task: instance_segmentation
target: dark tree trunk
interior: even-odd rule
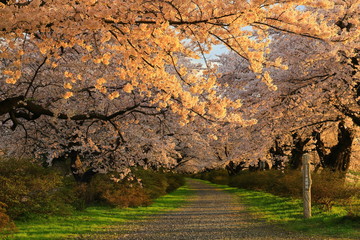
[[[77,182],[81,182],[81,175],[80,170],[76,165],[76,161],[78,157],[78,152],[76,151],[71,151],[69,155],[70,159],[70,169],[72,174],[74,178]]]
[[[302,140],[300,136],[296,133],[295,132],[292,136],[293,138],[294,147],[291,152],[291,157],[289,163],[290,168],[293,169],[298,169],[301,167],[302,159],[303,154],[305,153],[304,148],[307,143],[311,140],[311,138],[307,138],[304,140]]]
[[[334,146],[330,148],[330,152],[326,155],[325,147],[320,137],[320,133],[315,134],[316,140],[316,149],[320,159],[320,164],[324,169],[328,169],[332,171],[340,172],[344,172],[348,170],[350,164],[351,148],[353,141],[353,137],[351,129],[345,127],[344,123],[340,122],[338,126],[338,143]],[[318,169],[321,166],[317,166]]]
[[[232,161],[230,161],[228,165],[225,166],[227,167],[225,167],[228,172],[229,175],[232,176],[239,174],[245,167],[245,162],[243,161],[238,164],[236,164]]]
[[[86,169],[85,171],[78,165],[77,160],[80,156],[78,151],[73,150],[69,153],[53,159],[51,164],[52,166],[57,165],[58,169],[59,167],[63,168],[67,175],[68,173],[69,168],[69,164],[67,161],[70,157],[70,170],[76,182],[83,183],[90,183],[90,182],[92,178],[97,172],[94,168]],[[49,163],[45,161],[44,161],[42,165],[46,168],[50,167]]]
[[[91,183],[90,182],[93,176],[97,174],[97,173],[94,168],[91,168],[84,171],[77,165],[80,163],[78,163],[80,156],[79,157],[79,152],[72,150],[69,155],[70,159],[70,167],[72,174],[74,178],[77,182],[87,183]]]
[[[259,160],[258,162],[258,166],[260,171],[269,170],[270,168],[270,167],[267,161],[265,161]]]
[[[326,150],[325,146],[322,140],[321,139],[321,133],[317,131],[314,131],[313,134],[314,138],[316,141],[315,145],[316,151],[318,154],[319,158],[319,162],[315,167],[315,172],[317,172],[320,167],[325,168],[325,164]]]
[[[260,171],[269,170],[270,168],[269,164],[266,161],[258,160],[257,164],[252,166],[249,166],[249,171]]]
[[[270,149],[270,151],[269,151],[273,162],[272,169],[276,169],[278,170],[283,168],[284,164],[283,158],[285,155],[283,150],[280,146],[278,139],[276,139],[275,142],[275,146]]]
[[[352,135],[351,130],[345,127],[343,122],[340,122],[339,125],[338,140],[338,144],[334,146],[330,149],[330,153],[325,157],[324,162],[325,167],[330,169],[333,171],[347,171],[349,167],[350,161],[351,152],[351,148],[353,140],[353,136]]]

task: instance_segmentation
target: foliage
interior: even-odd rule
[[[315,203],[319,204],[325,210],[330,210],[336,203],[348,206],[349,214],[351,215],[355,215],[356,209],[356,201],[357,203],[356,195],[360,190],[360,188],[355,186],[354,183],[345,182],[344,176],[341,174],[328,171],[324,171],[319,174],[313,174],[312,177],[313,182],[312,187],[312,199]]]
[[[118,207],[134,207],[147,205],[150,203],[151,199],[146,189],[141,186],[138,181],[130,180],[128,178],[120,179],[114,178],[115,173],[110,173],[106,174],[98,174],[92,179],[90,183],[80,183],[76,182],[72,179],[68,179],[68,182],[66,186],[68,197],[68,203],[74,206],[78,210],[84,210],[90,206],[99,205]]]
[[[165,174],[167,179],[168,185],[166,189],[166,193],[170,193],[174,191],[180,187],[184,185],[185,185],[185,180],[184,176],[171,172],[166,172]]]
[[[112,239],[118,237],[118,231],[119,225],[122,225],[127,222],[141,219],[147,216],[161,213],[182,206],[191,192],[186,186],[182,186],[178,190],[154,200],[154,203],[147,207],[127,208],[117,208],[102,206],[90,207],[85,210],[87,211],[75,211],[72,215],[66,216],[54,216],[47,219],[42,219],[26,221],[20,221],[16,222],[18,229],[19,230],[8,239],[20,240],[65,239],[69,238],[94,239],[98,235],[106,239]]]
[[[129,173],[127,177],[122,177],[120,173],[112,172],[105,174],[98,174],[88,183],[79,183],[68,177],[65,182],[63,193],[66,197],[66,203],[72,205],[78,210],[84,210],[90,206],[99,205],[118,207],[122,208],[144,206],[148,205],[155,199],[177,189],[185,184],[184,177],[173,173],[165,173],[137,168],[133,173]]]
[[[218,184],[227,185],[240,188],[253,190],[257,190],[269,192],[278,195],[283,196],[287,196],[300,197],[302,192],[301,177],[299,171],[288,171],[285,173],[277,170],[263,171],[258,171],[254,172],[250,171],[242,171],[237,175],[233,176],[229,176],[225,170],[215,170],[213,171],[205,172],[195,176],[208,181]]]
[[[135,207],[147,205],[150,203],[150,198],[145,189],[136,181],[130,181],[129,179],[125,179],[117,182],[109,178],[111,177],[110,173],[105,175],[99,175],[94,178],[88,187],[89,194],[92,195],[92,201],[112,206],[121,207]]]
[[[58,172],[50,168],[45,168],[35,163],[31,163],[28,159],[1,159],[0,164],[1,180],[2,184],[0,187],[0,204],[1,228],[9,228],[13,226],[11,219],[17,220],[36,219],[40,217],[49,217],[53,215],[58,215],[71,214],[74,208],[82,210],[90,206],[99,205],[118,207],[135,207],[149,205],[153,199],[175,190],[184,184],[184,178],[178,175],[171,173],[159,173],[154,171],[142,170],[138,170],[139,175],[144,178],[143,183],[131,174],[125,179],[116,178],[116,173],[100,174],[94,177],[90,183],[79,183],[69,176],[64,176]]]
[[[240,97],[242,101],[242,114],[245,119],[257,119],[257,124],[248,126],[226,125],[219,132],[218,148],[226,149],[225,160],[238,162],[245,161],[248,165],[255,164],[260,160],[268,162],[270,166],[284,167],[284,163],[297,158],[296,154],[300,155],[306,151],[312,150],[318,154],[317,167],[329,168],[344,171],[349,167],[349,156],[352,152],[350,146],[358,133],[357,129],[360,123],[358,96],[360,54],[358,45],[359,35],[343,46],[344,50],[336,49],[333,45],[318,39],[305,38],[297,35],[288,35],[276,30],[272,30],[270,48],[272,53],[268,55],[271,59],[279,59],[288,69],[274,68],[270,65],[264,67],[264,71],[268,71],[272,78],[277,91],[269,91],[268,86],[262,83],[251,70],[248,62],[231,52],[222,55],[217,61],[222,76],[219,80],[225,87],[221,88],[222,94],[232,99]],[[339,37],[358,32],[358,23],[342,26],[342,20],[347,19],[351,22],[360,20],[358,1],[349,1],[348,16],[343,18],[339,11],[338,20],[334,21],[342,30],[337,33]],[[326,18],[337,12],[336,8],[325,12]],[[298,167],[299,163],[295,163],[293,167]],[[333,1],[340,9],[337,1]]]
[[[0,203],[0,233],[3,234],[9,233],[14,230],[15,230],[15,226],[11,219],[10,218],[6,213],[6,209],[7,205],[1,202]]]
[[[167,179],[165,175],[155,171],[151,170],[138,169],[137,171],[136,169],[135,175],[139,178],[147,193],[151,198],[156,198],[162,195],[166,195],[166,190],[168,186]]]
[[[307,66],[327,66],[319,56],[328,57],[333,65],[327,69],[344,69],[339,76],[345,76],[350,68],[340,65],[356,55],[356,44],[359,38],[358,1],[321,1],[297,0],[289,1],[223,0],[209,1],[205,0],[143,1],[96,1],[21,1],[5,0],[0,3],[0,15],[5,20],[0,22],[0,106],[1,134],[0,149],[10,153],[19,154],[23,153],[49,161],[73,156],[71,167],[79,156],[82,164],[73,173],[91,170],[110,171],[139,164],[175,167],[181,158],[176,148],[179,144],[174,128],[200,119],[205,120],[197,125],[206,130],[210,122],[222,124],[226,122],[236,123],[230,129],[238,129],[255,123],[254,117],[260,118],[273,107],[263,103],[273,102],[271,96],[281,97],[283,93],[268,90],[285,89],[296,90],[298,86],[277,86],[273,78],[283,83],[287,73],[281,59],[291,59],[290,64],[301,62]],[[216,67],[204,58],[204,67],[194,66],[191,61],[209,53],[213,45],[223,44],[236,53],[244,64],[238,69],[247,69],[246,77],[230,77],[229,83],[217,81],[220,77]],[[204,131],[202,138],[207,146],[211,142],[215,149],[224,149],[224,143],[235,151],[246,136],[246,132],[239,134],[235,141],[227,137],[227,132],[216,126],[214,132]],[[282,120],[280,112],[284,106],[298,107],[298,96],[310,96],[302,92],[294,98],[286,98],[287,103],[279,105],[271,114]],[[299,71],[309,87],[304,90],[313,92],[310,86],[321,81],[333,73],[325,72],[324,78],[304,75],[307,69]],[[272,128],[267,124],[265,129],[261,124],[250,130],[260,142],[264,139],[263,129],[272,137]],[[235,158],[241,156],[236,153],[229,154],[216,154],[221,158]],[[305,53],[308,58],[289,53],[288,48]],[[226,92],[234,89],[243,89],[242,94]],[[259,147],[269,147],[269,140],[264,144],[250,144]],[[336,89],[340,81],[332,81],[331,89]],[[322,85],[315,85],[316,93],[322,92]],[[196,138],[189,137],[192,145],[196,145]],[[346,57],[346,61],[337,55],[340,51]],[[267,151],[256,151],[263,158]],[[247,143],[241,149],[246,154]],[[308,98],[301,106],[308,105]],[[277,43],[271,46],[271,38]],[[247,98],[241,102],[239,96]],[[294,68],[290,68],[293,77]]]
[[[34,215],[38,215],[59,214],[69,212],[69,206],[65,204],[61,191],[62,183],[62,177],[56,172],[52,170],[43,168],[43,167],[31,162],[27,159],[0,159],[0,170],[1,174],[0,178],[1,182],[0,191],[0,201],[7,205],[7,213],[12,219],[27,218],[31,217]]]
[[[289,170],[284,173],[280,171],[276,170],[269,170],[271,171],[251,172],[246,172],[240,174],[232,179],[230,183],[230,186],[255,190],[260,190],[275,194],[281,196],[291,196],[296,198],[300,197],[302,192],[302,188],[301,173],[298,171],[293,171]]]
[[[195,173],[195,177],[197,177],[201,179],[209,181],[213,183],[224,185],[228,185],[230,180],[230,179],[229,175],[225,169],[214,169],[216,170],[207,171],[196,174]]]
[[[160,172],[152,170],[147,170],[139,168],[134,171],[135,176],[139,179],[145,190],[148,195],[153,199],[166,194],[174,190],[185,183],[184,177],[170,172]]]

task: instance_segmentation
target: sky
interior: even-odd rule
[[[211,52],[209,53],[211,54],[206,54],[206,57],[210,59],[212,59],[216,58],[216,55],[218,55],[229,52],[229,50],[225,47],[227,46],[221,45],[214,45],[214,46]]]
[[[218,55],[229,52],[229,50],[225,47],[227,46],[220,44],[222,45],[214,45],[213,48],[209,54],[205,54],[206,59],[208,60],[212,60],[217,58],[217,54]],[[204,65],[205,65],[204,61],[201,57],[200,59],[197,59],[191,60],[195,63],[200,63]]]

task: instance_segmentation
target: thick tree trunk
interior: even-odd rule
[[[245,167],[245,162],[243,161],[238,164],[236,164],[232,161],[230,161],[228,165],[225,166],[227,167],[225,167],[228,172],[229,175],[232,176],[239,174]]]
[[[284,167],[284,163],[283,159],[285,155],[283,150],[280,145],[278,139],[276,139],[275,142],[275,146],[270,149],[270,151],[269,151],[273,162],[272,169],[274,169],[278,170],[283,168]]]
[[[330,148],[330,153],[326,154],[325,146],[323,142],[320,137],[320,133],[316,133],[316,149],[320,159],[320,164],[324,169],[328,169],[332,171],[343,172],[347,171],[349,167],[350,163],[351,152],[351,148],[353,141],[353,137],[351,129],[345,127],[344,123],[340,122],[338,126],[338,143],[334,146]],[[317,170],[318,168],[321,166],[317,166]]]
[[[72,174],[74,178],[77,182],[87,183],[91,183],[90,182],[93,176],[97,174],[97,173],[94,168],[86,169],[87,170],[82,169],[79,153],[76,151],[71,151],[69,155],[70,159],[70,167]]]
[[[302,157],[305,152],[304,149],[305,145],[312,139],[308,138],[304,139],[306,140],[302,140],[300,136],[296,133],[295,133],[292,135],[293,139],[294,147],[291,152],[291,157],[289,163],[290,168],[293,169],[300,169],[302,164]]]
[[[269,170],[270,168],[269,164],[265,161],[261,160],[258,160],[257,164],[252,166],[249,166],[249,171],[260,171]]]
[[[328,168],[334,171],[347,171],[349,167],[350,161],[351,152],[351,148],[353,140],[353,136],[352,135],[351,130],[345,127],[343,122],[339,122],[338,144],[334,146],[330,149],[330,154],[327,155],[324,162],[326,168]]]
[[[313,134],[314,138],[316,141],[315,145],[316,151],[318,154],[319,158],[319,162],[315,167],[314,173],[318,171],[320,167],[325,168],[325,164],[326,150],[325,146],[322,140],[321,139],[321,133],[317,131],[314,131]]]

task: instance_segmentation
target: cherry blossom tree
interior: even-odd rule
[[[277,69],[276,74],[281,75],[285,69],[279,53],[271,54],[270,42],[274,31],[282,33],[279,44],[289,44],[297,36],[300,41],[315,43],[314,48],[321,47],[321,51],[308,58],[317,66],[323,64],[324,58],[333,60],[335,65],[344,61],[337,55],[341,51],[345,59],[354,59],[359,33],[357,17],[359,4],[355,1],[318,1],[296,0],[282,2],[275,0],[270,1],[246,0],[224,1],[186,0],[160,1],[59,0],[6,0],[0,2],[0,17],[5,20],[0,22],[0,85],[0,115],[2,122],[2,148],[13,154],[23,148],[24,153],[51,160],[67,157],[71,159],[72,172],[80,181],[85,180],[95,172],[143,162],[164,161],[164,165],[178,165],[179,152],[176,148],[184,139],[162,134],[167,114],[177,121],[172,127],[178,128],[199,118],[208,123],[218,123],[217,127],[232,123],[231,129],[251,125],[256,113],[273,114],[266,102],[276,92],[268,91],[282,88],[273,83],[272,68]],[[181,59],[203,58],[214,44],[223,44],[239,56],[249,70],[246,74],[253,80],[244,85],[248,90],[238,95],[229,93],[235,89],[217,82],[219,75],[216,67],[204,60],[207,68],[200,73]],[[214,127],[202,137],[206,146],[217,144],[221,130]],[[263,136],[277,124],[269,123],[266,127],[259,124],[252,127],[260,137],[272,139],[271,135]],[[329,79],[332,73],[318,77],[316,79]],[[353,75],[359,75],[356,66]],[[296,101],[290,96],[287,101]],[[339,109],[350,109],[339,105]],[[242,103],[244,110],[238,110]],[[314,91],[322,91],[316,86]],[[245,98],[243,103],[238,99]]]
[[[238,144],[238,148],[246,143],[242,157],[262,160],[272,160],[272,164],[278,167],[286,160],[294,168],[300,167],[302,154],[311,149],[317,152],[318,166],[343,171],[349,167],[351,148],[355,132],[354,128],[359,122],[356,114],[358,93],[359,69],[359,36],[356,32],[355,16],[359,16],[358,4],[353,3],[357,8],[351,8],[349,3],[348,12],[335,23],[340,27],[338,34],[340,38],[352,36],[351,40],[339,48],[320,40],[307,38],[296,35],[288,35],[278,31],[273,31],[271,47],[272,57],[279,60],[283,59],[287,71],[281,71],[275,68],[269,68],[268,71],[274,80],[278,91],[270,92],[267,88],[249,69],[248,63],[232,53],[222,56],[219,61],[221,65],[220,70],[223,74],[222,82],[232,87],[224,90],[224,95],[241,97],[243,104],[243,115],[259,120],[257,124],[240,130],[249,132],[242,137]],[[329,128],[338,133],[337,141],[329,145],[323,135]],[[236,131],[236,137],[241,136]]]

